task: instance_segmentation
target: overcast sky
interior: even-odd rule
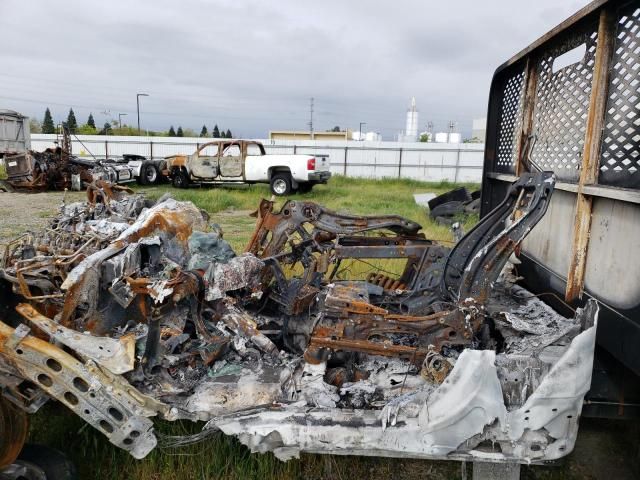
[[[10,108],[42,120],[44,109],[49,105],[56,121],[65,119],[70,106],[82,124],[91,111],[99,125],[126,112],[125,123],[136,125],[136,92],[148,93],[150,97],[141,99],[142,129],[165,130],[171,125],[199,130],[204,123],[210,130],[215,123],[239,136],[264,138],[270,129],[309,129],[309,97],[314,97],[314,130],[327,130],[336,125],[357,130],[359,122],[366,122],[365,130],[374,130],[390,140],[404,128],[406,109],[412,96],[416,96],[422,130],[429,120],[441,131],[453,119],[464,134],[470,133],[471,119],[485,116],[490,79],[497,66],[586,4],[586,0],[529,0],[369,1],[239,0],[209,1],[202,0],[92,1],[0,0],[1,61],[0,66],[0,108]]]

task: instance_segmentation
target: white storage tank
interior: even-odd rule
[[[448,143],[458,144],[462,141],[460,133],[450,132],[452,133],[449,133]]]
[[[437,143],[448,143],[449,134],[446,132],[437,132],[434,137],[434,141]]]

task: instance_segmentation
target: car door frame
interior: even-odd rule
[[[218,157],[218,162],[220,175],[219,176],[220,180],[225,181],[245,181],[246,179],[245,165],[246,161],[246,142],[239,140],[228,139],[230,140],[220,142]],[[240,150],[240,161],[241,171],[240,175],[234,176],[224,176],[222,170],[222,160],[225,149],[232,145],[238,145]]]

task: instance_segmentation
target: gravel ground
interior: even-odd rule
[[[0,194],[0,249],[4,252],[4,245],[20,234],[30,230],[36,230],[46,225],[49,219],[55,215],[63,199],[69,202],[80,201],[86,198],[86,194],[82,192],[67,192],[65,197],[65,192],[21,193],[4,193]]]

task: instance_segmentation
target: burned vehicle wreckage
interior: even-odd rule
[[[211,217],[190,203],[163,197],[155,202],[96,184],[89,189],[89,202],[66,204],[43,232],[23,235],[6,248],[0,273],[0,382],[4,396],[29,413],[51,399],[59,401],[136,458],[143,458],[164,438],[154,431],[152,417],[206,421],[203,432],[182,442],[201,440],[216,430],[236,436],[254,452],[272,452],[283,461],[306,452],[536,463],[561,457],[573,449],[583,398],[590,385],[597,306],[590,302],[571,319],[560,315],[519,285],[511,261],[521,241],[544,215],[556,182],[554,173],[525,173],[510,188],[503,202],[451,249],[424,238],[419,225],[399,216],[352,216],[332,212],[313,202],[287,201],[278,211],[272,201],[263,200],[257,211],[256,228],[244,253],[236,255]],[[377,262],[404,263],[398,272],[378,267],[359,272],[355,265],[373,265]]]

